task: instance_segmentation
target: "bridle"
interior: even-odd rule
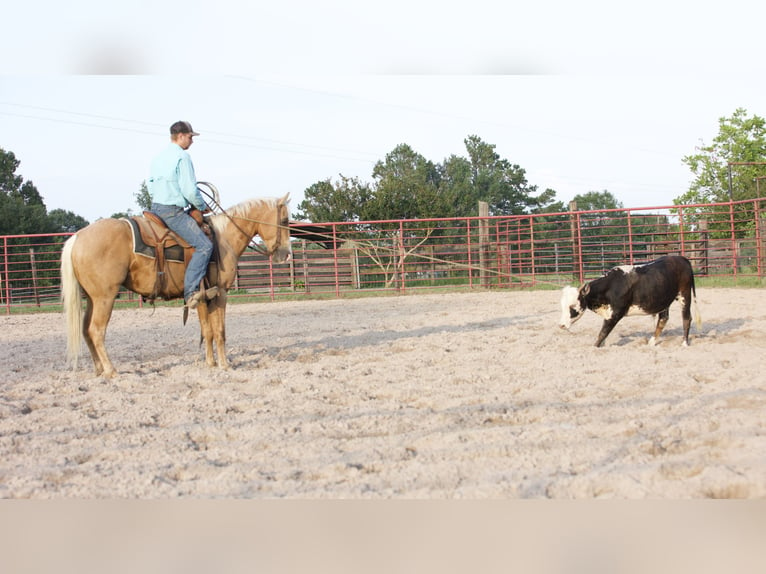
[[[255,242],[255,238],[258,233],[252,234],[246,232],[234,219],[239,219],[263,225],[273,225],[266,222],[254,220],[243,216],[232,216],[221,206],[219,193],[216,187],[212,184],[208,182],[197,182],[197,186],[202,185],[209,188],[209,192],[198,188],[201,193],[213,203],[213,210],[214,214],[221,214],[225,215],[231,224],[248,239],[247,247],[265,256],[270,257],[282,247],[282,236],[279,232],[280,228],[285,227],[281,223],[281,216],[283,209],[287,209],[287,205],[277,203],[275,229],[278,230],[274,247],[270,250]]]

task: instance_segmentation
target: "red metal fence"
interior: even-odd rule
[[[766,273],[766,198],[717,204],[565,212],[533,215],[379,221],[323,224],[323,238],[333,243],[330,248],[301,239],[293,241],[293,258],[289,263],[277,265],[254,251],[247,251],[240,260],[237,281],[229,297],[274,299],[287,297],[344,296],[353,294],[421,290],[560,286],[592,279],[615,265],[646,262],[665,254],[682,254],[691,260],[697,276],[753,277],[760,281]],[[8,312],[58,306],[60,253],[68,234],[55,235],[0,236],[0,303]],[[126,291],[120,294],[120,300],[140,305],[142,299]]]

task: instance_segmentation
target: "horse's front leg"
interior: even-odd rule
[[[209,313],[207,302],[202,301],[197,308],[201,331],[201,336],[205,345],[205,352],[206,364],[211,367],[217,366],[213,350],[213,330],[211,324],[211,313]]]
[[[210,317],[211,327],[215,342],[219,366],[224,369],[229,369],[229,363],[226,355],[225,336],[225,292],[217,298],[212,304],[211,316]]]

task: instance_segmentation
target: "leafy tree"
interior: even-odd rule
[[[545,209],[555,200],[555,190],[547,189],[536,198],[537,187],[528,184],[525,171],[520,167],[502,158],[496,153],[494,145],[482,141],[478,136],[472,135],[464,140],[468,157],[452,155],[439,166],[441,206],[445,209],[441,216],[467,217],[477,215],[477,206],[479,201],[488,202],[491,215],[503,215],[520,214]]]
[[[88,221],[70,211],[55,209],[49,213],[41,195],[34,184],[16,173],[20,163],[13,153],[0,148],[0,235],[17,235],[72,232],[88,225]]]
[[[87,226],[90,223],[82,217],[70,211],[66,211],[62,209],[53,209],[48,214],[48,220],[51,232],[55,233],[59,232],[68,233],[72,233]]]
[[[137,204],[142,211],[151,209],[152,199],[147,186],[146,181],[142,181],[139,191],[134,194],[135,199]]]
[[[42,197],[31,181],[24,181],[23,177],[15,172],[21,163],[12,152],[0,149],[0,235],[22,235],[70,232],[85,226],[88,222],[72,213],[61,210],[54,210],[48,213]],[[37,288],[55,285],[58,280],[58,270],[60,254],[60,243],[64,241],[64,236],[35,241],[34,247],[29,246],[29,240],[24,237],[8,239],[10,249],[5,253],[0,254],[0,258],[7,256],[7,260],[0,260],[0,265],[10,264],[18,273],[8,281],[12,283],[14,288],[24,288],[32,286],[32,280],[26,277],[22,270],[31,265],[31,251],[34,256]]]
[[[414,151],[408,144],[400,144],[374,166],[372,185],[363,184],[356,179],[343,178],[335,184],[328,180],[319,182],[306,189],[304,201],[300,204],[297,218],[315,221],[347,221],[477,216],[478,201],[489,203],[491,215],[511,215],[558,208],[560,204],[555,204],[555,190],[547,189],[538,195],[536,186],[528,185],[524,169],[498,156],[494,145],[484,142],[477,136],[470,136],[464,140],[468,157],[452,155],[437,165]]]
[[[737,108],[732,116],[719,118],[719,132],[710,145],[703,145],[698,148],[698,153],[684,157],[682,161],[688,165],[695,177],[688,191],[673,200],[676,205],[719,203],[751,199],[764,194],[760,189],[760,179],[766,176],[766,121],[758,116],[749,117],[745,109]],[[731,214],[728,206],[684,208],[684,221],[693,227],[704,219],[713,238],[729,238],[732,232]],[[734,221],[734,229],[748,234],[753,233],[752,224]],[[752,222],[752,210],[745,207],[744,215],[737,219]]]
[[[408,144],[401,144],[386,156],[385,161],[376,163],[373,172],[375,183],[375,194],[366,206],[365,213],[368,219],[376,220],[389,219],[410,219],[436,217],[444,213],[440,205],[438,190],[439,173],[434,164],[416,152]]]
[[[47,211],[39,192],[31,181],[24,181],[22,177],[15,173],[20,163],[12,152],[0,149],[0,235],[44,233],[48,231],[47,220]]]
[[[584,194],[578,194],[573,199],[576,203],[578,210],[583,211],[617,209],[623,209],[623,204],[610,192],[606,190],[600,192],[591,191]]]
[[[603,235],[610,236],[619,234],[627,230],[626,219],[626,213],[622,211],[603,213],[586,213],[580,215],[581,232],[583,236],[593,236],[597,237]],[[599,192],[591,191],[584,194],[579,194],[574,197],[578,211],[595,211],[621,209],[624,205],[611,193],[606,190]]]
[[[23,179],[20,175],[16,175],[15,172],[20,163],[12,152],[4,150],[0,147],[0,190],[4,195],[8,195],[13,192],[18,191],[23,183]]]
[[[143,211],[151,209],[152,199],[145,180],[143,181],[140,186],[139,190],[133,195],[139,208],[139,216]],[[116,219],[132,217],[136,215],[130,207],[126,211],[120,212],[116,212],[110,215],[110,218],[114,218]]]
[[[486,201],[489,205],[491,215],[507,215],[522,214],[537,203],[533,195],[536,191],[536,187],[528,185],[525,172],[521,167],[501,158],[495,151],[495,145],[484,142],[477,136],[473,135],[468,137],[465,141],[471,167],[471,178],[474,197],[474,204],[479,201]]]
[[[466,157],[451,155],[441,164],[436,167],[440,171],[439,184],[440,203],[444,210],[439,216],[463,217],[477,215],[477,200],[474,192],[471,163]]]
[[[606,190],[599,192],[591,191],[584,194],[579,194],[574,197],[578,211],[600,211],[596,213],[584,213],[579,216],[583,258],[587,260],[598,260],[601,266],[605,268],[618,264],[622,259],[622,239],[628,232],[627,213],[623,211],[609,211],[605,213],[599,210],[610,210],[621,209],[624,205],[611,193]]]
[[[759,116],[748,117],[747,110],[738,107],[730,118],[723,117],[719,119],[719,132],[710,145],[700,145],[697,153],[683,157],[683,161],[695,175],[689,190],[674,200],[674,204],[694,204],[724,202],[729,201],[729,168],[731,163],[731,191],[734,200],[756,198],[758,186],[755,179],[766,174],[766,122]]]
[[[305,190],[304,199],[298,206],[298,211],[295,216],[299,220],[318,222],[341,222],[358,221],[364,219],[363,213],[366,205],[373,194],[368,185],[361,182],[356,178],[348,178],[341,174],[340,179],[334,185],[330,179],[317,182]]]
[[[557,213],[566,211],[566,207],[562,201],[556,199],[556,191],[547,187],[534,201],[533,207],[531,209],[531,213]]]

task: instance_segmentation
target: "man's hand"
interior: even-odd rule
[[[203,217],[203,212],[195,208],[193,208],[189,211],[189,215],[194,219],[197,224],[201,226],[204,222]]]

